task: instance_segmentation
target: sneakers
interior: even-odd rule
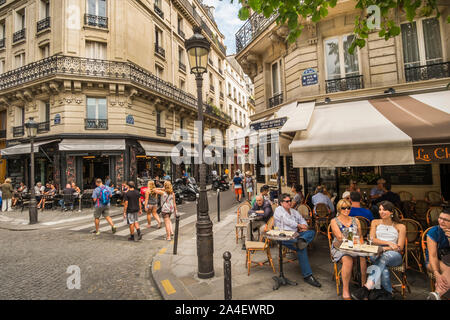
[[[427,300],[441,300],[441,298],[439,294],[440,293],[434,292],[430,292],[427,298]]]
[[[100,231],[95,231],[93,232],[96,236],[100,235]]]
[[[370,293],[369,289],[365,286],[362,286],[364,287],[358,289],[351,293],[351,297],[355,300],[368,300],[369,294]]]
[[[313,286],[317,287],[321,287],[321,284],[315,279],[313,275],[311,275],[305,278],[304,279],[305,282]]]
[[[117,230],[117,227],[116,226],[112,226],[111,230],[112,228],[112,233],[115,234]]]
[[[131,236],[127,239],[130,241],[134,241],[134,235],[129,235]]]

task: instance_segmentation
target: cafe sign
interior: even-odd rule
[[[415,163],[450,163],[450,144],[443,144],[445,145],[422,146],[414,146],[413,148]]]
[[[281,118],[275,119],[251,124],[250,127],[251,130],[255,130],[255,131],[282,127],[286,122],[287,121],[287,117],[283,117]]]

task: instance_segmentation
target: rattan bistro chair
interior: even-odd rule
[[[405,217],[401,210],[399,209],[400,208],[394,207],[394,213],[396,213],[399,219],[404,219]]]
[[[236,244],[238,243],[239,237],[239,230],[241,235],[240,239],[241,238],[242,240],[244,237],[244,232],[247,227],[248,223],[242,220],[248,218],[248,213],[250,209],[250,205],[248,203],[244,202],[238,207],[237,212],[237,222],[235,227],[236,229]]]
[[[430,227],[424,231],[421,238],[421,243],[422,251],[424,259],[425,261],[427,246],[427,234],[430,230],[433,227]],[[433,292],[435,291],[435,283],[436,279],[434,274],[427,269],[426,270],[426,271],[428,278],[430,282],[430,291]]]
[[[426,227],[427,223],[426,216],[428,210],[430,206],[429,203],[424,200],[417,200],[415,204],[415,220],[416,220],[421,223],[423,227]]]
[[[425,200],[433,206],[439,206],[441,205],[443,201],[442,197],[440,193],[435,191],[428,191],[425,195]]]
[[[310,207],[308,205],[304,204],[300,204],[297,209],[297,210],[307,222],[310,227],[312,226],[312,211]]]
[[[401,294],[403,299],[405,299],[406,293],[406,288],[410,294],[411,290],[408,282],[407,281],[406,271],[407,269],[407,259],[405,259],[405,256],[407,256],[407,251],[408,239],[405,239],[405,247],[402,253],[403,258],[402,260],[402,264],[398,266],[390,267],[389,268],[389,269],[397,283],[392,283],[392,288],[397,291],[400,291]],[[401,289],[399,290],[396,288],[400,287]]]
[[[327,228],[327,235],[329,247],[330,257],[333,264],[334,270],[332,278],[333,281],[333,277],[336,283],[336,287],[337,295],[339,295],[340,285],[341,274],[342,270],[342,266],[338,268],[338,263],[334,261],[331,252],[333,237],[331,228],[331,224],[329,224]]]
[[[321,231],[322,227],[325,227],[325,230],[327,230],[329,223],[330,215],[329,209],[327,205],[323,203],[318,203],[315,208],[315,222],[316,236],[320,233],[324,234],[326,237],[326,232]]]
[[[399,191],[398,194],[402,202],[405,201],[413,201],[413,197],[412,193],[405,191]]]
[[[361,226],[361,232],[363,239],[367,240],[370,229],[370,220],[364,217],[360,216],[356,216],[356,217],[359,221]]]
[[[250,270],[253,263],[256,266],[262,266],[268,262],[272,268],[272,269],[275,274],[275,269],[270,251],[270,240],[266,238],[267,239],[263,239],[261,234],[259,241],[245,241],[246,251],[246,263],[248,271],[248,275],[250,275]],[[250,260],[252,255],[258,251],[265,251],[267,255],[267,260],[263,262],[258,262]],[[274,219],[275,218],[271,217],[266,224],[264,231],[266,232],[273,229],[274,223]]]
[[[439,206],[433,206],[429,208],[426,214],[427,227],[431,227],[437,225],[438,223],[438,218],[443,208]]]
[[[404,259],[407,269],[414,269],[410,266],[410,262],[409,257],[411,256],[416,263],[419,269],[418,271],[422,273],[422,268],[420,248],[420,243],[423,232],[422,225],[421,227],[420,223],[412,219],[402,219],[401,221],[406,227],[406,241]]]

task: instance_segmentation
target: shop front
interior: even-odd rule
[[[137,161],[137,169],[138,177],[145,179],[146,178],[153,178],[157,177],[162,178],[164,174],[171,176],[172,182],[177,175],[177,171],[180,171],[177,176],[181,176],[181,170],[177,170],[176,166],[172,161],[172,156],[178,156],[179,154],[176,150],[175,145],[167,143],[154,142],[148,141],[138,140],[139,144],[142,148],[138,148]]]

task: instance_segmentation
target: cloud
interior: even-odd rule
[[[245,22],[239,19],[238,14],[240,7],[240,3],[236,0],[232,3],[228,0],[203,0],[203,3],[206,5],[215,7],[214,16],[217,24],[220,31],[225,37],[224,41],[227,48],[227,56],[236,53],[235,34],[241,27]]]

